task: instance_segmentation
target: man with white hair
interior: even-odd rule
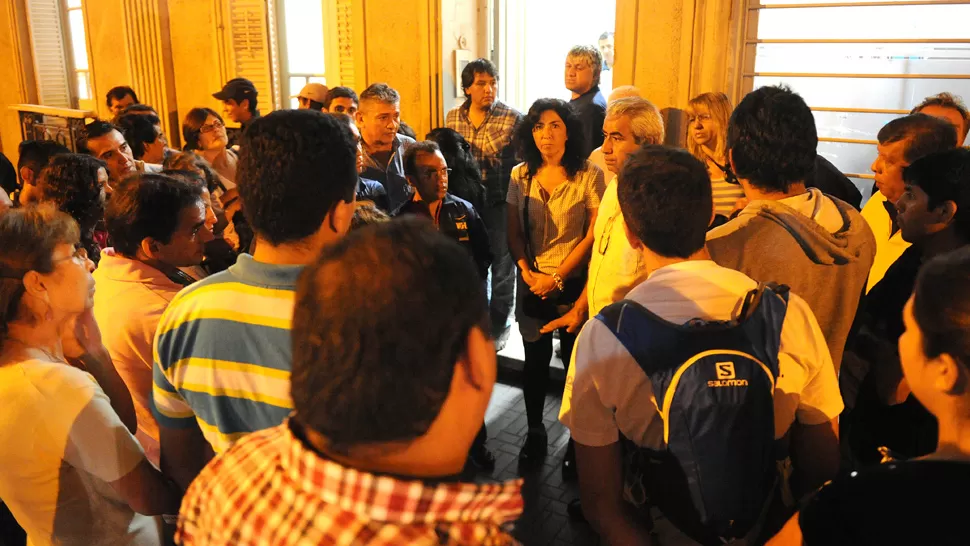
[[[640,91],[637,87],[630,85],[618,87],[611,92],[607,100],[607,105],[611,104],[617,100],[622,98],[637,97],[642,97]],[[601,146],[593,150],[590,154],[588,160],[601,169],[605,173],[612,172],[606,162],[605,155]]]

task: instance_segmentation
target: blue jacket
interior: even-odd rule
[[[392,145],[392,153],[385,171],[364,149],[364,170],[360,173],[361,177],[378,181],[384,186],[389,200],[389,210],[395,210],[411,199],[412,191],[404,173],[404,165],[403,160],[406,149],[415,141],[408,136],[397,134]]]
[[[488,270],[493,258],[490,248],[488,232],[483,221],[471,203],[450,194],[445,195],[438,213],[437,228],[443,234],[453,239],[466,249],[474,260],[482,279],[487,278]],[[392,216],[398,216],[406,214],[413,214],[423,216],[435,222],[427,204],[422,201],[416,201],[411,199],[396,209]]]

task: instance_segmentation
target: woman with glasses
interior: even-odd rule
[[[40,174],[36,187],[36,192],[31,195],[31,201],[50,203],[59,210],[68,214],[77,222],[80,230],[80,243],[95,264],[99,263],[101,250],[107,246],[107,234],[103,226],[106,197],[111,190],[108,183],[109,177],[104,162],[86,154],[69,153],[54,156]]]
[[[113,366],[92,313],[95,284],[91,274],[94,268],[79,240],[78,226],[69,216],[46,204],[8,211],[0,217],[0,400],[4,400],[0,427],[0,495],[34,545],[128,544],[153,545],[162,543],[159,521],[146,515],[175,514],[179,509],[180,491],[148,462],[134,435],[136,419],[130,394]]]
[[[891,462],[848,472],[824,486],[769,544],[774,545],[804,544],[808,546],[843,544],[917,544],[954,545],[967,543],[966,514],[966,493],[970,485],[970,247],[965,247],[927,261],[920,270],[913,292],[902,313],[904,332],[897,341],[902,374],[913,394],[938,423],[938,439],[934,452],[918,459]]]
[[[541,334],[542,327],[567,312],[582,293],[593,239],[592,229],[605,185],[602,170],[586,160],[583,123],[566,102],[558,99],[538,99],[516,131],[515,139],[521,156],[525,161],[513,169],[507,197],[509,250],[520,271],[517,283],[516,317],[525,347],[524,394],[529,430],[525,445],[520,453],[520,462],[527,470],[540,466],[548,449],[547,434],[542,420],[550,361],[553,355],[552,333]],[[563,328],[558,330],[564,363],[567,369],[576,335]]]
[[[226,186],[227,191],[235,188],[236,167],[238,158],[235,152],[228,148],[229,141],[223,119],[217,112],[208,108],[193,108],[188,113],[183,121],[182,130],[185,143],[184,151],[193,151],[205,159],[208,163],[222,178]]]
[[[723,222],[743,206],[744,192],[728,164],[726,142],[728,122],[733,108],[726,94],[719,93],[704,93],[690,100],[687,107],[688,121],[687,147],[689,152],[707,165],[712,184],[715,214],[722,217],[718,222]]]

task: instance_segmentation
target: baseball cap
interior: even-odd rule
[[[231,99],[237,102],[247,99],[255,98],[258,94],[254,85],[250,80],[243,78],[235,78],[228,81],[224,86],[222,90],[212,95],[215,98],[221,101],[225,101]]]
[[[298,95],[296,95],[292,98],[303,98],[320,103],[325,103],[327,95],[329,91],[327,86],[319,83],[307,83],[301,90]]]

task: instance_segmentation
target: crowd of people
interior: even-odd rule
[[[523,506],[521,481],[462,480],[495,469],[484,419],[497,374],[497,355],[517,325],[525,350],[522,385],[528,428],[518,461],[525,477],[542,468],[550,445],[542,419],[556,337],[568,372],[558,418],[571,433],[562,464],[563,479],[578,480],[580,497],[568,506],[571,518],[587,520],[606,545],[649,544],[656,511],[700,544],[964,544],[959,501],[970,479],[970,151],[964,147],[970,115],[959,98],[941,92],[879,130],[874,192],[862,208],[863,192],[818,153],[815,118],[804,100],[785,86],[756,88],[733,107],[725,93],[704,93],[688,102],[687,149],[668,146],[662,113],[634,87],[618,87],[605,98],[598,87],[605,66],[612,66],[612,35],[608,63],[597,47],[577,46],[566,57],[564,80],[572,100],[540,98],[523,114],[497,98],[498,69],[486,58],[469,62],[460,77],[466,100],[423,140],[405,134],[398,91],[380,82],[361,90],[310,83],[297,96],[301,108],[260,115],[256,87],[239,77],[215,94],[236,131],[212,108],[193,108],[181,123],[183,150],[170,149],[157,112],[128,87],[113,88],[106,99],[115,119],[88,122],[76,153],[47,140],[20,143],[16,185],[6,188],[0,207],[0,498],[32,544],[511,544]]]

